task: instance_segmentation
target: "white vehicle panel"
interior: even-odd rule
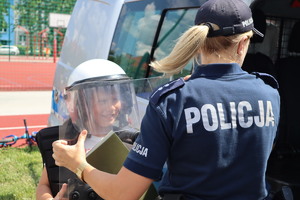
[[[58,125],[62,123],[67,114],[63,99],[63,91],[67,84],[68,78],[73,69],[83,62],[90,59],[99,58],[107,59],[113,35],[124,0],[78,0],[75,6],[68,25],[62,49],[62,53],[56,67],[55,77],[54,77],[52,106],[51,110],[51,114],[49,118],[49,126]],[[100,39],[95,39],[96,38],[102,38]]]

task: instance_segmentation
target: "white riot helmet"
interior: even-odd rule
[[[128,77],[125,72],[120,66],[115,63],[108,60],[102,59],[93,59],[84,62],[79,65],[74,69],[69,78],[68,81],[67,87],[69,87],[75,83],[77,83],[81,81],[86,81],[90,79],[96,78],[97,79],[120,79],[121,77],[125,78],[124,77],[128,78]]]
[[[78,131],[87,130],[90,134],[98,136],[103,136],[113,129],[123,129],[125,126],[138,127],[139,121],[135,96],[133,85],[131,80],[120,66],[110,61],[102,59],[93,59],[84,62],[74,69],[69,78],[68,85],[65,90],[65,98],[71,120]]]

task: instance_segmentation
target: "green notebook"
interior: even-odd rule
[[[86,158],[87,162],[93,166],[94,167],[102,171],[114,174],[117,174],[123,165],[123,163],[125,160],[129,152],[128,148],[113,131],[111,131],[97,144],[88,152]],[[152,183],[148,190],[140,199],[141,200],[154,200],[158,195],[158,194],[153,184]]]

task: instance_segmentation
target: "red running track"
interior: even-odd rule
[[[38,114],[36,115],[24,115],[4,116],[0,116],[0,137],[1,139],[6,136],[9,135],[13,135],[20,136],[24,135],[25,131],[25,128],[23,120],[26,119],[27,126],[29,134],[30,134],[31,136],[32,132],[41,130],[43,128],[47,127],[48,120],[49,114]],[[25,139],[20,139],[17,143],[12,146],[15,147],[23,147],[27,144]]]
[[[26,90],[26,91],[30,90],[34,91],[39,90],[51,90],[52,86],[56,67],[56,63],[31,62],[27,61],[28,62],[0,62],[0,91],[22,91]]]

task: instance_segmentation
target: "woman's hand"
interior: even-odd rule
[[[86,155],[84,146],[84,142],[86,138],[87,132],[88,131],[84,130],[79,135],[77,143],[74,145],[68,145],[67,141],[63,140],[58,140],[54,142],[53,141],[52,147],[53,145],[53,157],[55,160],[55,164],[58,166],[62,166],[67,168],[73,172],[75,172],[77,168],[81,163],[86,162]]]

